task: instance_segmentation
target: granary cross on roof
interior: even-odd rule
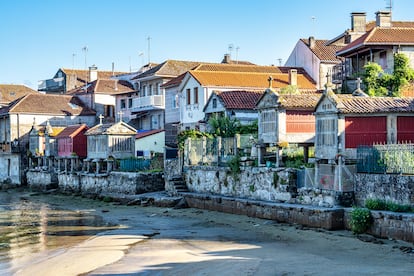
[[[273,78],[272,76],[269,76],[268,80],[269,84],[269,88],[272,88],[272,84]]]
[[[118,112],[119,117],[119,121],[122,122],[122,115],[125,113],[121,111]]]
[[[100,122],[101,125],[102,123],[102,121],[104,117],[101,113],[99,116]]]

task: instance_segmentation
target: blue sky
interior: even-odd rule
[[[375,20],[375,11],[384,10],[388,5],[389,0],[246,0],[153,0],[149,1],[131,0],[72,0],[68,1],[34,0],[1,0],[0,5],[0,38],[0,84],[23,84],[36,89],[39,80],[52,78],[59,68],[85,68],[85,52],[81,49],[87,45],[86,61],[88,66],[94,64],[101,70],[111,70],[113,62],[117,71],[134,71],[149,60],[159,63],[169,59],[212,62],[220,62],[224,54],[229,52],[229,45],[233,45],[232,58],[249,61],[261,65],[279,64],[279,59],[284,63],[298,40],[312,35],[319,39],[330,39],[340,34],[350,27],[350,12],[367,12],[367,20]],[[392,0],[393,21],[414,21],[414,0]],[[150,50],[148,55],[148,37],[150,37]]]

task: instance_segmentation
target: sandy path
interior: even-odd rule
[[[95,210],[95,214],[102,215],[107,221],[122,224],[122,229],[110,231],[87,241],[62,253],[20,270],[22,275],[77,275],[81,274],[96,275],[253,275],[412,275],[414,271],[414,254],[408,254],[401,251],[400,246],[414,246],[400,241],[372,239],[375,243],[362,241],[348,231],[329,231],[292,226],[271,221],[196,209],[178,209],[130,206],[117,206],[101,202],[77,198],[57,196],[39,198],[64,208]]]

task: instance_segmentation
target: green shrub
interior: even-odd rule
[[[394,212],[412,212],[412,209],[410,205],[404,205],[398,204],[391,202],[387,202],[386,206],[386,210],[388,210]]]
[[[395,212],[414,212],[413,208],[409,205],[405,205],[399,204],[393,202],[377,199],[370,198],[365,201],[365,207],[371,210],[383,210]]]
[[[370,199],[366,199],[365,203],[365,207],[371,210],[386,210],[387,205],[386,201],[378,199],[368,198]]]
[[[351,219],[350,223],[351,225],[351,229],[354,234],[360,234],[366,232],[372,223],[372,219],[370,210],[365,208],[354,208],[351,212]]]

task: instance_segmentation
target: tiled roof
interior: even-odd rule
[[[328,46],[327,47],[328,40],[321,40],[315,39],[315,43],[314,47],[310,47],[309,43],[309,39],[301,39],[301,40],[315,55],[317,57],[322,61],[326,61],[338,63],[340,62],[340,59],[336,57],[336,52],[342,49],[344,47],[342,46],[334,45],[332,44]]]
[[[7,113],[15,113],[38,114],[71,115],[95,115],[96,112],[87,107],[83,104],[79,98],[73,96],[65,95],[53,95],[37,93],[32,93],[34,94],[29,94],[11,103],[7,107],[0,109],[0,114]]]
[[[135,80],[154,75],[159,76],[165,76],[174,77],[186,72],[190,70],[199,64],[201,62],[186,61],[172,60],[168,60],[140,74],[134,78],[132,79]]]
[[[281,106],[287,109],[311,109],[313,110],[316,106],[322,94],[316,93],[313,94],[296,94],[292,95],[288,94],[283,94],[279,95],[279,101]]]
[[[392,21],[391,24],[392,27],[399,28],[414,28],[414,21]],[[366,30],[369,31],[376,27],[376,21],[369,21],[371,22],[367,22],[366,26]]]
[[[186,74],[186,72],[174,78],[162,85],[160,86],[164,88],[170,87],[179,86],[182,81],[184,78]]]
[[[375,46],[382,45],[414,45],[414,28],[377,27],[366,33],[343,48],[337,52],[337,55],[344,55],[348,53],[352,52],[363,47]]]
[[[136,134],[135,138],[138,139],[146,137],[152,135],[165,131],[161,129],[154,129],[156,130],[151,130],[140,132],[137,134]]]
[[[90,93],[104,94],[113,95],[126,93],[135,91],[132,85],[127,81],[115,79],[99,79],[92,82],[87,85],[87,92]],[[67,94],[82,94],[86,92],[84,86],[72,90],[67,92]]]
[[[27,94],[32,93],[40,93],[24,85],[6,84],[0,84],[0,104],[7,104]]]
[[[382,113],[409,113],[414,112],[414,98],[407,98],[385,97],[355,97],[348,95],[340,95],[340,94],[333,98],[340,113],[354,113],[359,114]]]
[[[79,87],[83,85],[88,81],[89,77],[89,70],[73,69],[61,68],[60,70],[64,72],[67,76],[70,75],[76,75],[77,81],[75,87]],[[108,79],[113,76],[126,74],[128,72],[124,72],[114,71],[115,72],[109,71],[104,71],[98,70],[97,73],[97,78],[100,79]]]
[[[200,84],[204,86],[227,87],[254,88],[259,88],[264,89],[270,86],[268,80],[269,76],[273,77],[272,88],[282,88],[289,85],[289,75],[281,73],[268,73],[234,72],[212,71],[201,71],[193,70],[189,72]],[[312,79],[306,75],[297,73],[297,85],[299,89],[315,89],[316,85]]]
[[[217,95],[221,100],[226,109],[254,109],[258,100],[264,92],[260,91],[250,91],[243,90],[239,91],[225,91],[216,93]]]
[[[74,137],[81,131],[88,128],[87,127],[86,124],[82,124],[78,125],[72,125],[65,128],[55,137],[57,138],[61,138]]]
[[[306,74],[306,72],[303,68],[299,67],[269,66],[247,65],[235,64],[219,64],[207,63],[203,63],[192,70],[194,71],[214,71],[229,72],[262,73],[283,73],[287,74],[291,69],[296,69],[299,74]]]

